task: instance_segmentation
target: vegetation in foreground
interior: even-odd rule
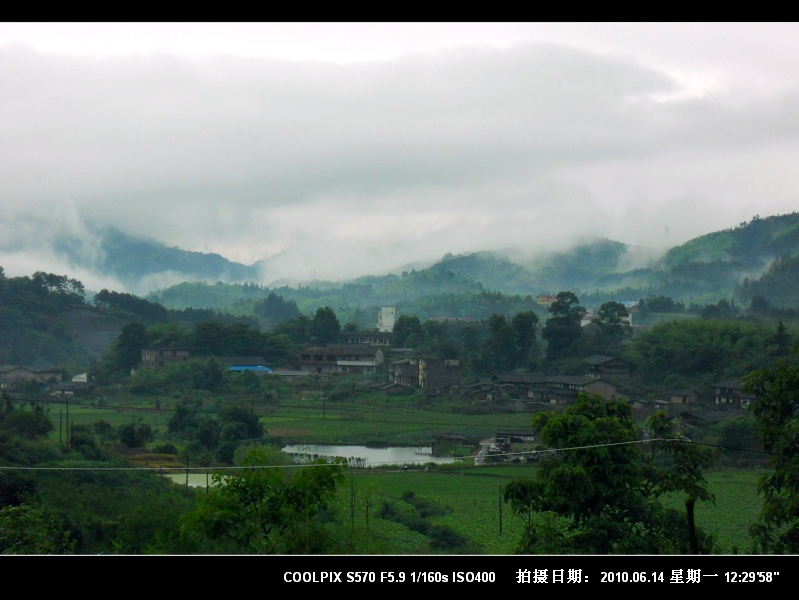
[[[508,462],[479,467],[459,464],[387,472],[321,464],[315,469],[286,464],[286,456],[265,440],[239,447],[232,460],[240,469],[219,469],[209,489],[177,485],[149,470],[127,470],[136,465],[82,430],[80,443],[73,449],[51,438],[55,427],[40,405],[6,405],[0,425],[0,450],[6,464],[47,467],[40,471],[0,470],[0,552],[11,553],[231,554],[253,552],[375,554],[480,554],[530,552],[564,553],[602,548],[603,536],[583,537],[588,530],[608,522],[601,511],[612,510],[615,518],[637,505],[642,511],[630,514],[614,527],[646,527],[651,532],[640,540],[679,552],[691,552],[686,499],[715,497],[717,503],[697,501],[694,512],[700,552],[745,553],[766,551],[744,532],[760,521],[753,469],[733,470],[706,467],[692,472],[686,480],[667,476],[687,472],[676,465],[701,467],[704,459],[691,453],[703,449],[683,442],[639,453],[640,444],[607,447],[553,455],[553,460],[527,464]],[[541,413],[536,421],[561,435],[580,435],[576,423],[588,418],[596,422],[589,433],[604,436],[609,443],[630,441],[629,407],[622,403],[609,405],[594,398],[584,398],[585,405],[571,413]],[[554,496],[546,506],[531,501],[529,481],[544,486],[583,471],[588,465],[594,473],[566,496]],[[603,502],[600,514],[589,511],[591,494],[614,498],[613,486],[631,482],[640,495],[634,503],[622,493],[616,507]],[[657,524],[669,523],[682,533],[666,545]],[[637,553],[646,549],[614,546],[605,552]],[[278,515],[271,521],[261,522],[244,517],[251,514]],[[255,533],[284,531],[293,533],[278,539],[273,532],[258,539]],[[613,453],[613,461],[599,460],[598,454]],[[583,519],[580,523],[566,513],[571,509]],[[661,420],[659,426],[669,429],[671,422]],[[661,437],[675,436],[675,432],[661,431]],[[677,448],[687,448],[688,454],[674,453]],[[607,416],[579,414],[601,411]],[[636,525],[632,517],[648,519]],[[601,490],[590,485],[603,481]],[[543,434],[541,442],[554,441]]]
[[[157,310],[152,324],[128,323],[95,373],[104,385],[80,402],[50,404],[33,385],[14,398],[4,395],[0,424],[0,549],[5,553],[251,553],[255,552],[418,553],[542,552],[553,553],[727,552],[716,531],[707,526],[717,497],[707,477],[716,459],[728,465],[750,452],[766,452],[770,459],[757,487],[761,500],[758,513],[739,528],[751,528],[750,544],[735,540],[728,548],[763,553],[795,553],[798,548],[794,447],[798,372],[790,347],[795,334],[781,323],[728,318],[736,309],[724,301],[704,308],[695,319],[662,323],[637,336],[623,325],[623,304],[606,302],[593,329],[574,327],[585,313],[574,293],[560,292],[541,331],[545,346],[535,338],[540,317],[533,311],[493,315],[478,327],[453,329],[400,316],[397,329],[421,349],[462,357],[473,375],[541,365],[568,374],[585,353],[616,351],[633,361],[642,376],[630,389],[646,396],[662,385],[709,384],[716,378],[751,370],[746,385],[760,399],[750,415],[693,431],[686,442],[674,414],[637,415],[627,403],[585,397],[567,410],[532,415],[457,398],[439,402],[417,392],[398,397],[378,396],[348,377],[299,389],[273,378],[228,374],[214,356],[254,352],[289,359],[301,343],[323,342],[340,327],[331,309],[289,319],[267,334],[242,321],[196,321],[192,330]],[[416,443],[448,429],[463,432],[471,445],[500,427],[523,428],[533,422],[546,456],[524,478],[499,478],[503,499],[515,510],[502,517],[506,536],[500,545],[477,533],[482,528],[462,519],[463,495],[408,488],[387,495],[378,473],[372,488],[354,485],[363,475],[341,464],[302,467],[277,463],[284,438],[359,441],[363,443]],[[4,309],[2,316],[19,338],[40,315],[82,304],[80,282],[38,272],[33,278],[0,279],[3,297],[26,296],[27,312]],[[143,344],[156,342],[188,344],[201,358],[157,372],[144,369],[129,377]],[[173,484],[151,471],[179,468],[183,463],[216,471],[214,486],[202,492]],[[150,311],[155,305],[110,292],[97,295],[105,310]],[[41,330],[43,345],[65,333],[54,320]],[[14,356],[37,355],[37,348],[20,344]],[[442,466],[418,476],[456,475]],[[651,438],[643,451],[639,434],[643,427]],[[719,445],[717,457],[704,450]]]

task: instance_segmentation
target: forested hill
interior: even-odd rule
[[[664,256],[659,266],[663,268],[675,268],[687,263],[726,263],[742,269],[752,269],[762,272],[774,259],[787,255],[796,255],[799,251],[799,212],[762,218],[756,215],[750,222],[743,222],[735,227],[697,237],[668,251]]]
[[[149,294],[148,299],[173,309],[189,306],[224,311],[239,315],[256,315],[261,321],[268,316],[263,311],[265,301],[271,296],[295,304],[303,314],[312,314],[317,308],[326,306],[334,309],[342,323],[354,323],[363,328],[370,329],[376,327],[379,306],[394,306],[399,314],[415,315],[422,319],[434,317],[485,319],[494,313],[511,315],[522,310],[540,309],[531,295],[507,294],[486,290],[481,283],[448,270],[428,270],[405,272],[399,275],[368,276],[343,284],[321,282],[295,287],[268,288],[249,284],[225,284],[185,283]]]
[[[96,227],[86,224],[99,243],[98,251],[86,252],[85,241],[76,238],[61,240],[55,250],[64,254],[73,265],[119,279],[129,290],[147,288],[145,282],[156,280],[216,281],[237,282],[258,281],[260,273],[257,265],[245,265],[231,261],[219,254],[189,251],[167,245],[156,240],[129,235],[113,227]]]
[[[241,321],[256,326],[255,318],[236,317],[210,310],[194,309],[171,310],[132,294],[103,290],[89,299],[81,282],[63,275],[37,272],[30,276],[5,277],[4,269],[0,265],[0,365],[17,365],[36,368],[64,368],[72,372],[80,372],[89,368],[92,361],[101,357],[115,341],[126,324],[136,322],[148,325],[160,323],[174,323],[193,325],[203,321],[213,320],[228,324]]]
[[[478,252],[455,256],[448,254],[429,268],[382,276],[365,276],[346,282],[316,281],[270,289],[249,283],[238,285],[193,283],[187,282],[151,293],[149,299],[174,309],[192,307],[246,313],[254,303],[273,293],[295,302],[303,313],[309,314],[320,306],[330,306],[360,323],[359,311],[372,311],[382,305],[389,305],[421,317],[438,316],[482,318],[487,294],[534,299],[540,294],[552,294],[565,290],[574,291],[590,309],[606,302],[665,296],[688,305],[707,305],[723,299],[746,307],[754,296],[761,295],[775,306],[791,307],[797,304],[794,284],[797,265],[790,257],[799,255],[799,212],[786,215],[754,219],[736,227],[702,236],[672,249],[658,258],[653,251],[603,239],[588,241],[566,252],[551,252],[533,259],[516,262],[499,252]]]
[[[566,251],[546,251],[527,258],[512,260],[509,255],[498,252],[478,252],[453,256],[449,254],[432,266],[429,270],[449,271],[478,281],[488,290],[519,294],[552,294],[562,290],[584,291],[599,288],[617,288],[632,282],[639,283],[640,271],[631,272],[632,268],[652,266],[659,253],[651,249],[635,248],[622,243],[602,238],[596,238],[583,242]]]
[[[627,300],[661,294],[689,304],[715,302],[722,298],[735,300],[745,279],[756,281],[777,258],[799,255],[799,213],[755,218],[731,228],[703,235],[669,250],[635,247],[608,239],[590,237],[569,250],[536,252],[521,247],[503,251],[481,251],[447,256],[403,273],[361,277],[345,281],[315,281],[291,282],[292,289],[300,284],[305,294],[292,296],[301,305],[312,297],[321,298],[325,294],[314,292],[339,288],[334,294],[355,308],[376,304],[396,305],[434,294],[457,294],[484,291],[533,296],[571,290],[594,303],[622,299]],[[74,267],[117,278],[128,290],[142,295],[155,289],[158,300],[173,308],[198,307],[222,309],[238,297],[225,291],[223,301],[212,287],[215,282],[261,287],[263,280],[270,280],[267,260],[244,266],[217,254],[188,251],[153,240],[133,236],[111,227],[88,226],[98,247],[88,251],[85,242],[76,238],[61,240],[56,250],[66,256]],[[206,281],[209,286],[171,291],[167,286]],[[273,283],[275,291],[285,286]],[[197,297],[198,291],[208,297]]]
[[[756,215],[750,222],[742,222],[736,227],[704,235],[669,250],[652,272],[651,284],[664,295],[700,303],[714,302],[721,298],[726,298],[748,305],[753,295],[760,294],[782,306],[796,306],[799,302],[797,297],[790,298],[782,281],[788,269],[775,274],[772,267],[776,261],[799,256],[799,212],[762,218]],[[747,289],[749,282],[758,281],[765,276],[771,283],[758,289]]]
[[[6,278],[4,271],[0,266],[0,347],[0,364],[12,364],[47,367],[69,363],[88,365],[91,353],[87,348],[69,335],[69,327],[64,316],[85,307],[84,290],[82,282],[62,276],[37,272],[31,276]]]

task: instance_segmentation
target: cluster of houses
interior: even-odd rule
[[[632,365],[615,356],[593,355],[584,359],[582,375],[553,375],[529,372],[509,372],[474,381],[465,381],[459,360],[417,354],[410,348],[392,348],[391,341],[395,315],[394,307],[383,307],[380,312],[377,329],[370,331],[342,331],[336,343],[305,347],[299,354],[298,363],[290,368],[269,366],[262,356],[229,356],[217,357],[231,372],[280,375],[287,378],[326,377],[336,374],[375,375],[382,370],[381,365],[387,364],[388,379],[376,387],[387,392],[419,389],[431,396],[458,396],[480,401],[492,402],[508,400],[521,407],[534,404],[570,404],[583,392],[595,394],[607,399],[626,397],[624,387],[631,377]],[[28,382],[36,382],[47,388],[53,395],[65,395],[88,384],[85,373],[66,383],[63,371],[58,369],[39,369],[10,365],[0,366],[0,390],[19,390]],[[747,408],[754,398],[743,391],[740,380],[724,380],[713,385],[713,402],[720,407]],[[184,349],[151,347],[142,350],[141,366],[159,369],[171,363],[190,360],[190,352]],[[700,401],[699,395],[694,389],[665,390],[660,402],[672,405],[690,405]],[[537,301],[550,304],[555,297],[540,296]]]
[[[507,372],[474,381],[465,381],[460,361],[415,353],[410,349],[391,349],[391,332],[371,331],[341,332],[338,343],[306,347],[301,351],[296,369],[270,368],[261,357],[218,357],[234,372],[252,371],[262,375],[267,373],[296,378],[312,376],[324,378],[336,374],[376,375],[383,364],[387,363],[387,380],[375,386],[384,392],[405,391],[411,388],[420,389],[430,396],[458,396],[486,402],[509,401],[522,408],[529,405],[544,404],[563,405],[573,403],[581,392],[596,394],[606,399],[629,398],[625,392],[625,383],[630,380],[633,366],[619,357],[600,355],[589,356],[583,360],[584,369],[582,375],[555,375],[531,372]],[[725,380],[714,384],[713,402],[721,407],[747,408],[753,397],[743,391],[740,380]],[[172,361],[189,360],[189,351],[169,349],[147,349],[142,352],[142,365],[159,368]],[[699,392],[688,389],[664,390],[659,403],[673,405],[691,405],[700,401]]]
[[[64,369],[48,368],[38,368],[15,365],[1,365],[0,370],[0,390],[8,392],[15,392],[24,391],[34,385],[37,390],[44,389],[53,397],[69,397],[74,395],[77,390],[79,392],[88,388],[88,378],[86,372],[68,379]]]

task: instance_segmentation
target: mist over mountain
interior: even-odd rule
[[[623,295],[628,298],[642,297],[647,294],[666,295],[683,301],[710,302],[737,294],[744,281],[757,282],[778,258],[799,254],[799,212],[762,218],[756,215],[752,220],[721,231],[711,232],[667,250],[635,246],[599,237],[586,238],[566,251],[540,251],[533,253],[523,248],[512,248],[502,251],[476,251],[441,257],[386,269],[385,275],[397,276],[417,271],[452,272],[463,280],[477,282],[486,290],[521,295],[552,294],[566,289],[600,298]],[[325,282],[309,277],[293,279],[275,278],[270,267],[276,257],[266,258],[249,265],[232,261],[218,254],[184,250],[153,239],[134,236],[114,227],[85,224],[74,233],[53,237],[48,250],[54,261],[50,269],[39,266],[35,269],[68,274],[84,281],[87,290],[104,288],[142,295],[186,282],[253,284],[263,287],[295,287],[299,285],[319,287],[368,283],[381,275],[364,275],[358,278]]]
[[[83,223],[82,227],[54,238],[47,249],[53,265],[50,269],[37,265],[36,270],[58,271],[65,270],[77,274],[89,289],[105,288],[142,295],[153,289],[161,288],[187,281],[199,281],[233,283],[258,282],[261,275],[261,268],[257,263],[249,266],[232,261],[218,254],[185,250],[150,238],[131,235],[113,226],[100,226],[90,223]]]

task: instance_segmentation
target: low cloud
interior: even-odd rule
[[[43,54],[21,45],[0,46],[0,192],[5,207],[0,218],[0,260],[7,273],[34,268],[55,272],[75,269],[58,249],[66,243],[78,244],[88,265],[98,248],[89,221],[198,252],[214,252],[247,265],[264,259],[263,284],[283,278],[341,279],[388,272],[404,264],[472,251],[513,249],[530,254],[546,249],[562,250],[585,236],[606,237],[656,251],[752,217],[793,211],[799,179],[793,162],[799,140],[799,89],[791,79],[779,88],[748,90],[730,86],[697,96],[672,75],[627,55],[603,53],[548,43],[520,43],[501,48],[472,46],[351,64],[232,57],[182,58],[164,55],[94,58]],[[115,283],[87,273],[94,285]],[[171,276],[149,284],[166,285]]]

